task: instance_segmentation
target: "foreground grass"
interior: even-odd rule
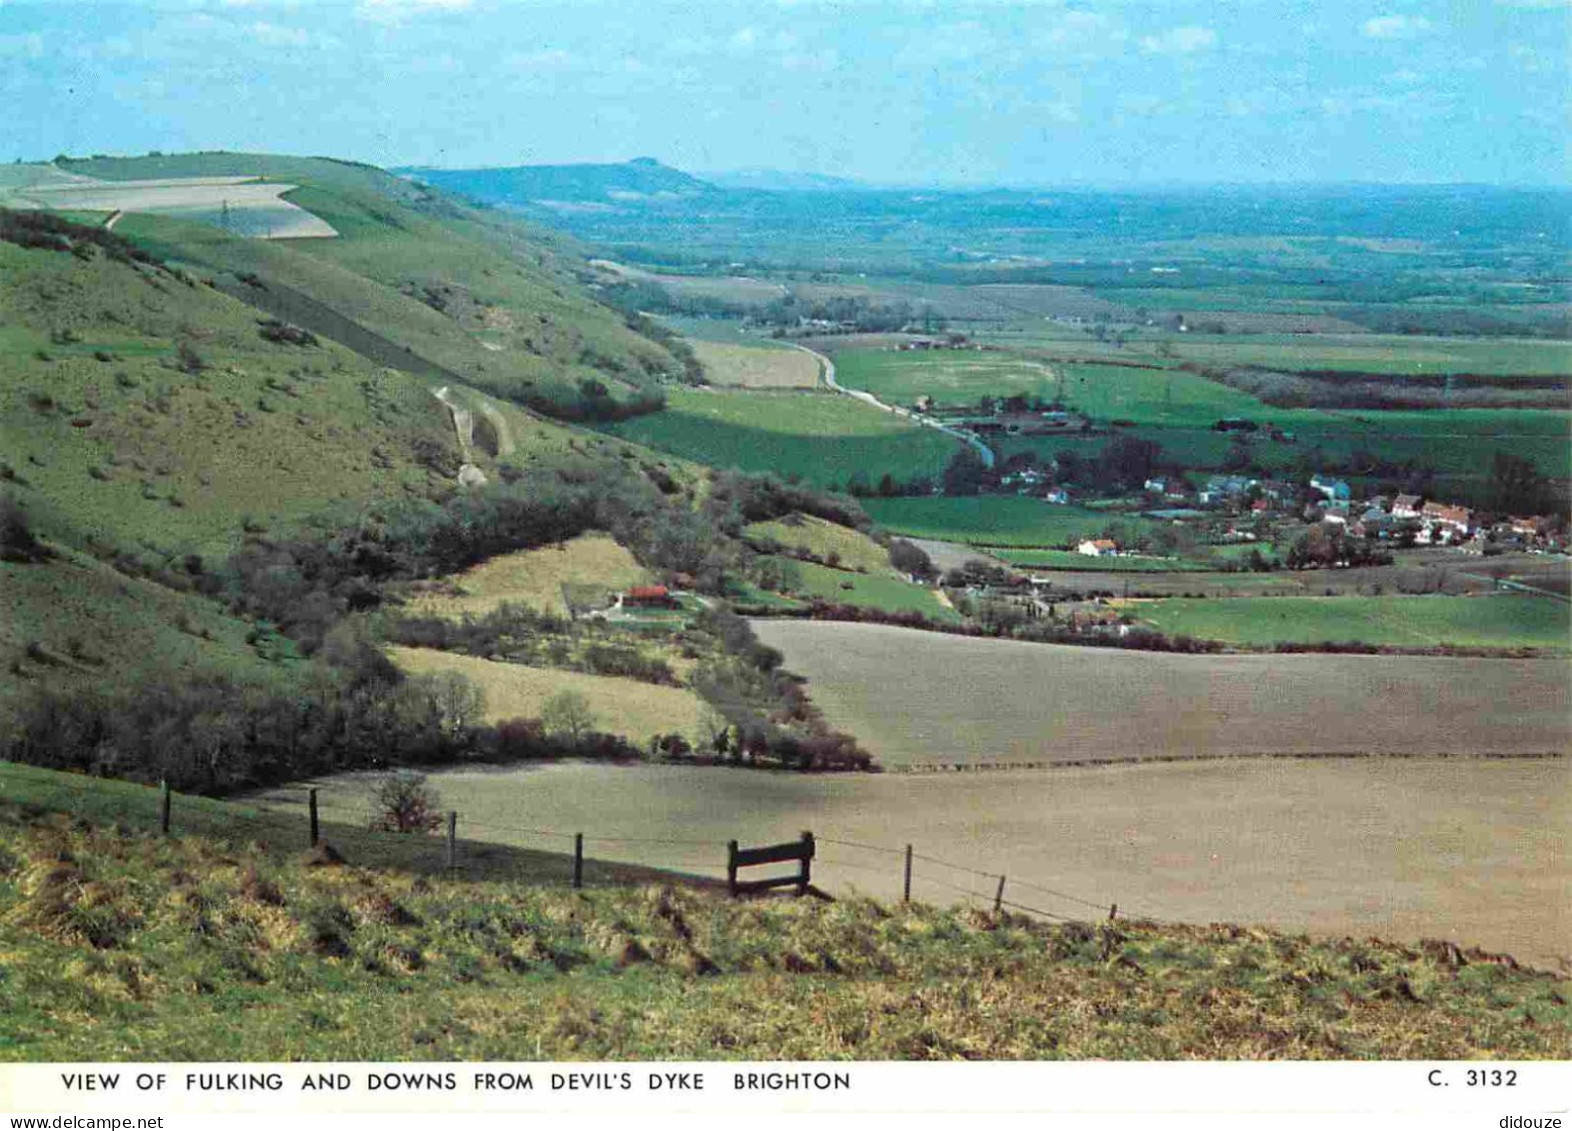
[[[663,885],[585,889],[434,880],[405,871],[314,865],[252,840],[156,837],[134,826],[51,811],[74,795],[91,812],[97,783],[60,786],[57,775],[7,771],[7,800],[0,801],[0,969],[8,1007],[0,1013],[0,1060],[551,1059],[1349,1058],[1565,1057],[1569,1044],[1568,983],[1434,943],[1410,949],[1373,940],[1321,943],[1238,926],[1180,927],[1144,923],[1044,925],[1017,915],[860,901],[731,901],[717,893]]]

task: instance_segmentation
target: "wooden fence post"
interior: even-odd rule
[[[161,833],[166,836],[170,834],[171,816],[171,789],[168,782],[165,778],[161,783]]]
[[[802,838],[804,848],[798,885],[798,893],[800,897],[806,895],[811,883],[811,863],[815,853],[815,841],[811,831],[803,831]]]
[[[911,900],[911,893],[913,862],[913,846],[909,844],[905,846],[904,867],[903,902],[909,904]]]
[[[456,831],[457,815],[456,811],[449,811],[447,825],[447,866],[450,871],[455,870],[457,865],[456,838]]]
[[[310,845],[314,848],[320,841],[320,834],[318,800],[318,788],[310,788],[308,794],[308,798],[310,833]]]
[[[1000,875],[994,903],[994,911],[996,915],[1002,911],[1002,902],[1006,878],[1004,875]]]
[[[739,842],[734,839],[728,842],[727,876],[729,894],[735,897],[737,893],[737,883]]]
[[[583,883],[583,833],[575,833],[572,887],[576,890],[582,889]]]

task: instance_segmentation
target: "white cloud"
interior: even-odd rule
[[[364,19],[384,24],[399,24],[412,17],[426,13],[455,12],[466,11],[472,7],[474,0],[360,0],[356,10],[357,15]]]
[[[511,68],[534,72],[551,72],[567,70],[576,64],[576,58],[565,50],[558,48],[546,48],[537,51],[525,53],[513,53],[506,57],[505,62]]]
[[[840,55],[835,49],[829,48],[813,52],[789,52],[781,56],[779,61],[782,68],[789,72],[815,74],[826,74],[835,70],[840,64]]]
[[[260,21],[250,25],[248,30],[255,42],[268,47],[308,47],[312,41],[311,35],[303,29],[282,26]]]
[[[44,39],[39,33],[29,33],[16,35],[0,36],[0,57],[18,56],[36,59],[44,55]]]
[[[743,50],[751,49],[758,40],[758,34],[753,27],[745,27],[740,29],[732,35],[729,42],[732,47]]]
[[[1433,26],[1425,16],[1384,15],[1367,19],[1361,27],[1362,34],[1368,38],[1383,39],[1396,39],[1409,38],[1425,33]]]
[[[1100,12],[1072,9],[1045,14],[1029,45],[1040,52],[1054,56],[1057,60],[1088,62],[1121,54],[1130,35],[1121,23]]]
[[[1174,27],[1157,35],[1149,35],[1142,38],[1141,45],[1144,52],[1155,54],[1186,55],[1209,49],[1216,45],[1217,33],[1211,28],[1195,26]]]
[[[1119,105],[1121,111],[1131,115],[1142,117],[1150,117],[1169,112],[1175,108],[1172,104],[1159,97],[1139,95],[1127,95],[1120,98]]]

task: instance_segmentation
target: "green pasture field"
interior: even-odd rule
[[[838,352],[835,357],[837,382],[847,388],[868,391],[889,403],[909,404],[926,394],[940,404],[973,403],[982,395],[1005,396],[1018,394],[1052,400],[1056,392],[1056,372],[1040,361],[1001,351],[944,350],[934,351],[906,351],[891,349],[860,349]]]
[[[938,621],[958,622],[961,618],[951,609],[942,604],[934,591],[894,576],[857,573],[833,569],[812,563],[781,558],[776,560],[793,563],[800,581],[792,587],[790,595],[800,598],[816,597],[831,602],[879,609],[891,612],[916,611]]]
[[[668,453],[716,467],[797,477],[819,487],[842,487],[860,470],[874,483],[886,472],[901,480],[921,475],[938,476],[957,449],[957,441],[852,399],[828,393],[707,391],[672,389],[666,410],[603,426],[604,431]]]
[[[1080,507],[1048,505],[1037,499],[1011,495],[951,497],[870,498],[863,500],[864,507],[877,523],[894,533],[921,538],[968,543],[981,546],[1058,548],[1084,539],[1100,537],[1109,526],[1121,526],[1130,530],[1157,528],[1157,522],[1131,515],[1094,511]]]
[[[790,343],[773,337],[766,333],[746,327],[737,319],[689,317],[663,314],[658,316],[657,321],[692,341],[706,341],[721,344],[754,346],[758,348],[791,351],[796,348]]]
[[[1287,426],[1296,436],[1293,444],[1258,438],[1250,442],[1252,459],[1272,474],[1287,477],[1307,475],[1326,462],[1348,460],[1361,450],[1400,465],[1408,461],[1437,471],[1437,495],[1478,506],[1483,503],[1494,456],[1498,451],[1530,457],[1543,476],[1564,479],[1572,476],[1572,415],[1548,410],[1492,409],[1457,409],[1433,412],[1324,412],[1308,423],[1299,423],[1291,412],[1266,408],[1267,415],[1254,417]],[[1214,431],[1210,427],[1142,424],[1116,431],[1161,444],[1161,460],[1199,473],[1218,469],[1239,435]],[[1024,451],[1044,459],[1066,449],[1092,459],[1104,448],[1113,433],[989,437],[988,444],[1002,458]]]
[[[1294,443],[1272,441],[1259,432],[1250,442],[1254,459],[1267,470],[1287,474],[1303,471],[1305,462],[1344,461],[1363,451],[1394,463],[1434,468],[1443,487],[1465,501],[1480,501],[1496,451],[1526,456],[1549,478],[1572,478],[1572,413],[1543,409],[1467,408],[1425,411],[1282,409],[1193,373],[1178,370],[1060,362],[1047,364],[1001,352],[852,350],[837,355],[837,378],[849,387],[864,388],[888,400],[909,403],[924,393],[943,403],[974,403],[983,396],[1033,395],[1052,400],[1058,393],[1060,372],[1067,404],[1102,423],[1119,419],[1133,424],[1119,431],[1161,444],[1163,459],[1194,470],[1218,469],[1241,434],[1213,431],[1217,419],[1243,417],[1291,431]],[[1045,458],[1065,449],[1093,457],[1110,439],[1107,431],[1084,435],[1068,431],[1032,436],[990,437],[987,442],[1002,458],[1026,451]]]
[[[1572,641],[1572,605],[1556,599],[1515,593],[1464,597],[1435,595],[1366,597],[1360,596],[1197,599],[1174,598],[1133,604],[1128,608],[1137,618],[1171,635],[1182,634],[1249,646],[1269,646],[1278,642],[1358,641],[1376,645],[1423,647],[1446,644],[1465,647],[1567,649]]]
[[[1049,359],[1099,358],[1167,366],[1189,361],[1210,367],[1254,365],[1288,371],[1324,369],[1401,375],[1447,373],[1556,376],[1572,376],[1572,344],[1561,340],[1526,338],[1476,338],[1447,336],[1339,333],[1183,334],[1141,328],[1125,331],[1123,347],[1062,326],[1037,326],[1027,323],[1002,333],[981,333],[978,340],[1040,351]]]

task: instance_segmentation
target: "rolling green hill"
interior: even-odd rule
[[[44,685],[116,685],[157,671],[218,673],[247,682],[289,679],[291,646],[202,596],[224,587],[215,574],[246,538],[267,540],[355,522],[381,505],[453,499],[466,461],[490,479],[558,460],[576,461],[582,474],[644,456],[632,445],[564,426],[523,404],[570,416],[602,411],[619,414],[655,395],[666,368],[681,368],[658,344],[634,333],[574,281],[571,253],[516,226],[464,208],[375,169],[327,160],[204,155],[72,163],[71,172],[111,180],[249,173],[287,179],[343,233],[335,239],[252,241],[186,217],[125,214],[114,228],[71,227],[40,213],[0,213],[0,502],[42,542],[41,556],[3,555],[5,622],[0,628],[1,700]],[[676,462],[650,456],[674,486],[693,477]],[[474,419],[468,440],[459,439],[454,410]],[[588,381],[600,381],[605,393],[583,394]]]
[[[712,185],[650,158],[638,158],[625,163],[546,166],[454,170],[425,168],[404,170],[422,182],[491,203],[560,202],[612,202],[650,198],[661,199],[692,196],[715,192]]]
[[[247,276],[268,286],[277,311],[322,333],[335,334],[332,325],[313,325],[312,303],[322,305],[455,378],[557,417],[618,416],[660,403],[659,382],[682,373],[683,365],[660,344],[629,329],[622,315],[595,301],[579,280],[587,276],[569,243],[375,168],[331,159],[224,153],[202,153],[160,157],[87,159],[62,165],[71,173],[117,182],[177,177],[258,176],[299,186],[284,198],[332,224],[338,238],[269,241],[237,238],[220,225],[161,215],[127,214],[115,231],[164,256],[221,279]],[[296,295],[310,301],[287,306]]]

